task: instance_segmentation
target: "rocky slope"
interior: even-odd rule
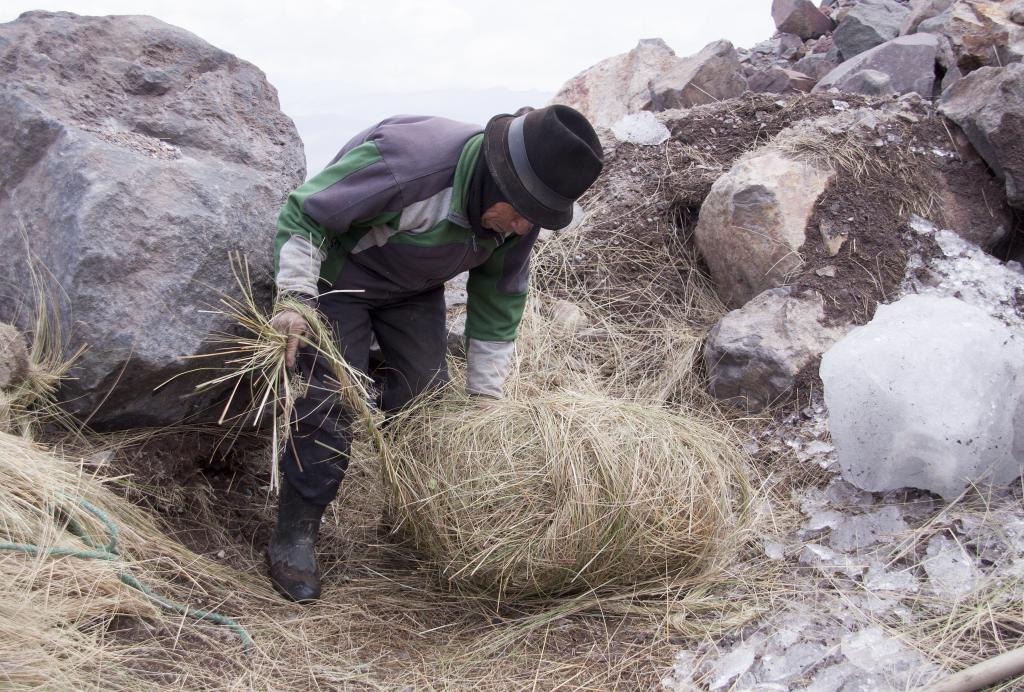
[[[764,570],[780,569],[795,596],[780,599],[776,613],[721,640],[685,649],[662,684],[668,689],[807,690],[901,689],[933,681],[944,669],[978,660],[967,649],[986,646],[965,629],[973,608],[1010,608],[1007,589],[1020,591],[1024,550],[1019,477],[1024,463],[1024,358],[1024,284],[1020,174],[1024,121],[1021,54],[1024,6],[1015,2],[962,0],[774,1],[770,7],[779,33],[748,50],[714,43],[696,55],[680,59],[659,41],[644,41],[630,54],[609,59],[569,81],[554,100],[576,106],[603,124],[612,155],[594,200],[602,202],[590,231],[643,243],[682,243],[701,257],[729,312],[708,322],[703,360],[711,393],[737,409],[769,413],[776,422],[754,430],[748,449],[775,477],[815,477],[817,482],[776,480],[772,514],[793,512],[757,544]],[[935,651],[927,643],[942,619],[955,632]],[[1014,615],[992,627],[1019,643]],[[593,290],[626,290],[612,278],[599,277]],[[671,101],[669,96],[699,91],[701,100]],[[731,84],[747,81],[741,96]]]

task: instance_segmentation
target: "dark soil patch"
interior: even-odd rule
[[[888,302],[898,289],[906,269],[909,238],[904,216],[897,207],[901,203],[890,195],[902,182],[892,175],[884,174],[856,182],[851,175],[842,173],[822,197],[808,227],[811,233],[816,229],[833,229],[847,238],[835,256],[830,255],[820,237],[810,237],[801,249],[804,262],[799,275],[793,277],[792,283],[799,293],[815,291],[822,296],[826,319],[833,324],[863,324],[870,320],[879,302]]]
[[[535,262],[534,277],[540,289],[569,299],[584,294],[625,319],[643,319],[661,308],[685,307],[698,325],[708,326],[720,317],[720,310],[709,310],[702,296],[713,290],[706,270],[690,238],[702,202],[715,182],[741,154],[762,144],[797,121],[834,112],[833,95],[794,95],[748,94],[744,97],[666,114],[671,139],[659,146],[641,146],[607,141],[604,173],[582,201],[589,214],[587,231],[579,244],[568,253],[541,253]],[[853,107],[869,103],[869,99],[855,96],[844,99]]]
[[[862,325],[872,318],[878,304],[893,301],[906,274],[908,254],[914,250],[926,260],[938,251],[933,242],[919,237],[908,226],[909,215],[917,212],[940,226],[955,228],[963,236],[984,246],[997,227],[1007,228],[1011,217],[999,184],[972,151],[958,148],[956,139],[940,116],[924,112],[918,122],[895,121],[879,127],[870,165],[860,173],[842,170],[819,202],[808,226],[809,238],[800,251],[805,263],[791,281],[799,292],[813,291],[822,296],[826,317],[831,324]],[[847,238],[834,256],[826,249],[823,237],[836,235]]]

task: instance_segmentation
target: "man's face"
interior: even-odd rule
[[[513,233],[520,236],[524,235],[530,231],[533,224],[517,212],[512,205],[505,202],[498,202],[484,211],[481,217],[481,224],[484,228],[502,233]]]

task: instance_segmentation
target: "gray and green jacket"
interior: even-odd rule
[[[437,117],[399,116],[385,120],[353,138],[324,170],[290,194],[279,216],[275,248],[275,272],[278,291],[317,296],[319,280],[335,290],[360,290],[370,299],[398,298],[435,288],[464,271],[469,270],[466,331],[469,363],[466,389],[473,393],[499,396],[514,352],[514,341],[526,301],[530,251],[540,229],[520,237],[472,227],[466,211],[470,184],[481,151],[482,128]]]

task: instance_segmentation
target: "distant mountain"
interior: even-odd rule
[[[543,106],[551,99],[553,92],[531,91],[516,91],[499,88],[416,92],[346,95],[338,97],[339,109],[335,112],[300,114],[292,114],[305,148],[308,178],[321,170],[350,138],[363,129],[389,116],[397,114],[426,114],[442,116],[483,125],[494,114],[511,112],[524,105]]]

